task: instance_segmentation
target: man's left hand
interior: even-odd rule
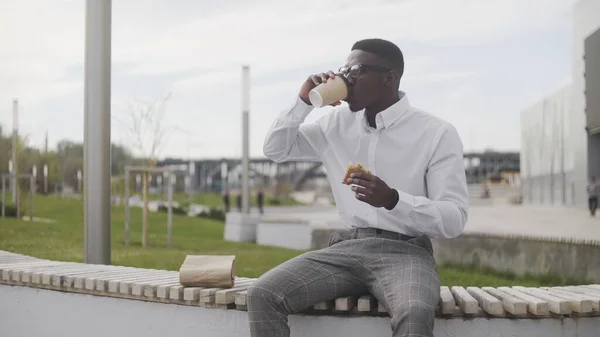
[[[398,202],[395,191],[391,188],[382,180],[377,176],[363,172],[359,173],[352,173],[346,183],[353,184],[352,189],[355,193],[357,199],[367,203],[375,207],[384,207],[391,210],[396,204]]]

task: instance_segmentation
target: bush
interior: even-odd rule
[[[17,215],[17,209],[15,205],[6,205],[5,208],[5,216],[8,217],[12,217],[17,218],[16,213]],[[23,217],[25,212],[24,211],[23,209],[20,209],[19,212],[20,213],[18,218],[19,218]],[[2,206],[1,202],[0,204],[0,208]]]
[[[270,205],[281,205],[281,200],[277,198],[272,198],[274,199],[269,199],[267,203]]]
[[[225,215],[224,211],[216,208],[211,207],[208,213],[204,211],[198,214],[198,217],[205,218],[207,218],[220,221],[225,221]]]
[[[187,215],[188,210],[186,208],[182,207],[172,207],[172,213],[176,215]],[[161,205],[157,208],[159,212],[168,213],[168,207],[163,205]]]

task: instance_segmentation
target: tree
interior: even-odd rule
[[[132,100],[126,101],[127,109],[126,121],[122,123],[127,126],[127,133],[131,146],[140,158],[144,166],[149,167],[154,167],[163,148],[166,144],[167,137],[170,130],[165,122],[166,105],[172,93],[168,92],[150,101]],[[142,174],[143,190],[143,195],[142,242],[143,247],[148,246],[148,192],[150,180],[150,175],[147,171]]]

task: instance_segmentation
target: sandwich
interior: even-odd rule
[[[351,162],[348,166],[344,177],[342,183],[349,185],[349,183],[347,183],[347,179],[350,178],[351,173],[359,173],[363,172],[364,173],[371,174],[373,173],[369,170],[365,169],[360,163],[355,164],[357,165],[352,165]]]

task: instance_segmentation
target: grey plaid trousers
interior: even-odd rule
[[[384,305],[391,317],[392,336],[413,336],[428,337],[433,336],[435,310],[439,302],[440,290],[439,279],[432,252],[431,241],[425,236],[405,240],[397,233],[370,228],[347,231],[337,231],[331,236],[328,248],[308,252],[287,261],[264,274],[247,291],[247,307],[251,337],[286,337],[291,334],[287,321],[287,315],[300,312],[320,302],[344,296],[372,294]]]

